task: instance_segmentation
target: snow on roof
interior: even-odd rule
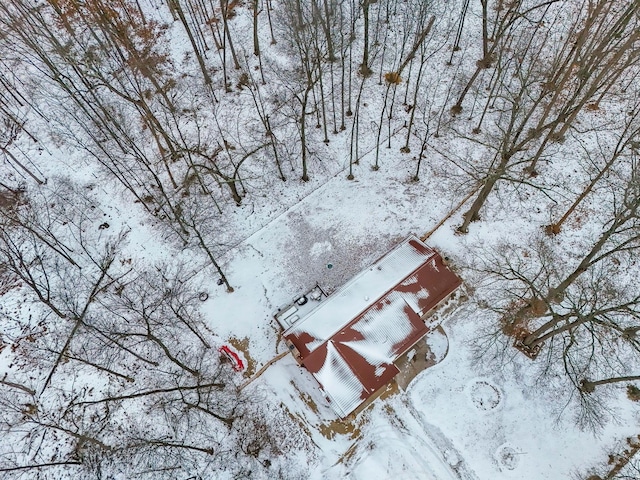
[[[326,345],[326,356],[322,366],[318,372],[314,373],[314,376],[322,386],[325,392],[330,399],[332,408],[342,417],[346,416],[358,406],[367,395],[366,389],[351,369],[346,360],[336,349],[334,342],[330,341]]]
[[[443,262],[441,256],[437,253],[431,257],[419,268],[402,282],[394,288],[394,291],[399,292],[407,303],[420,317],[424,316],[441,301],[461,285],[461,281]]]
[[[403,352],[426,334],[428,329],[415,312],[409,307],[400,294],[392,292],[354,321],[338,332],[328,341],[312,352],[304,361],[304,365],[316,378],[330,398],[333,409],[342,417],[346,416],[398,373],[398,369],[393,363]],[[346,388],[348,384],[354,388]]]
[[[361,334],[363,338],[341,342],[359,354],[370,364],[376,366],[385,363],[389,364],[396,360],[399,348],[404,344],[406,339],[412,336],[412,332],[426,331],[424,324],[414,313],[400,295],[395,292],[391,292],[380,302],[366,312],[349,328]],[[335,337],[340,338],[340,333]]]
[[[429,331],[421,317],[461,284],[461,280],[443,264],[441,256],[414,237],[410,237],[372,266],[357,276],[300,321],[283,333],[299,350],[303,364],[320,383],[328,397],[335,412],[342,417],[349,414],[380,388],[389,382],[399,372],[394,362]]]
[[[298,337],[298,341],[292,340],[303,357],[328,339],[347,323],[365,311],[391,289],[408,278],[429,259],[437,255],[435,251],[422,243],[413,235],[379,260],[373,265],[353,278],[308,315],[283,333],[285,337]]]

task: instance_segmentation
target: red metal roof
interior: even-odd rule
[[[301,356],[301,362],[316,378],[331,401],[332,407],[342,417],[346,416],[399,372],[393,363],[427,333],[428,329],[421,318],[461,285],[461,281],[443,262],[439,254],[414,237],[410,237],[340,289],[309,314],[284,332],[284,336],[296,346]]]

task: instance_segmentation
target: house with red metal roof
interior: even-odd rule
[[[399,372],[395,362],[429,332],[430,326],[426,319],[437,307],[449,299],[463,282],[449,269],[439,254],[412,235],[356,276],[302,317],[295,315],[295,305],[275,317],[285,329],[283,335],[296,360],[312,374],[320,385],[333,410],[341,417],[346,417],[369,399],[376,396]]]

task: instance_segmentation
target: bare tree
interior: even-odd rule
[[[499,133],[491,142],[477,140],[486,146],[499,145],[491,151],[489,166],[481,183],[482,187],[465,215],[463,224],[457,229],[462,233],[466,233],[471,222],[479,219],[479,212],[497,182],[502,179],[514,178],[513,168],[524,164],[528,173],[536,175],[535,166],[550,144],[563,139],[579,114],[589,102],[607,93],[618,80],[629,73],[639,59],[633,47],[637,33],[634,13],[639,6],[613,2],[599,2],[590,9],[585,10],[584,28],[578,32],[568,31],[568,39],[577,35],[578,41],[574,44],[569,40],[562,44],[555,43],[548,28],[518,28],[518,39],[515,38],[516,27],[526,18],[537,13],[537,26],[549,15],[550,3],[540,4],[524,16],[517,14],[508,23],[511,34],[504,36],[502,48],[490,53],[499,74],[492,77],[492,82],[498,82],[498,87],[489,89],[496,95],[496,99],[488,99],[499,114],[497,126]],[[551,70],[547,71],[538,64],[539,59],[548,55],[552,57]],[[597,38],[615,38],[616,41],[587,41],[595,31],[604,31]],[[577,63],[584,66],[577,74],[572,66]],[[457,112],[462,108],[460,99],[454,107]],[[460,97],[466,96],[467,88]],[[532,148],[534,153],[526,153]]]
[[[50,183],[40,197],[27,190],[24,202],[11,212],[15,219],[30,209],[38,211],[48,204],[51,234],[67,239],[65,246],[74,253],[76,265],[67,261],[57,249],[33,234],[39,230],[6,220],[0,240],[0,262],[9,266],[40,306],[29,315],[12,319],[7,332],[18,332],[2,338],[12,344],[9,375],[0,380],[1,429],[4,440],[11,440],[11,453],[3,451],[0,469],[7,474],[31,474],[39,470],[58,471],[63,469],[77,476],[100,476],[102,471],[134,478],[174,478],[176,470],[195,475],[216,475],[220,470],[238,473],[249,465],[255,471],[268,468],[265,460],[276,463],[283,452],[280,448],[283,431],[291,429],[289,416],[275,412],[260,418],[259,397],[254,389],[237,389],[238,375],[222,360],[214,347],[214,338],[199,314],[199,290],[191,269],[182,264],[160,264],[144,267],[124,256],[122,235],[108,233],[109,227],[100,228],[101,212],[89,207],[91,201],[63,183],[53,190]]]

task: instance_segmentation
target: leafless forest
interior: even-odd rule
[[[236,225],[234,212],[251,200],[268,205],[288,184],[305,184],[337,174],[339,164],[323,152],[336,142],[348,143],[343,182],[354,181],[362,168],[377,170],[390,143],[412,172],[407,180],[430,186],[427,171],[438,171],[457,199],[470,195],[457,230],[462,237],[482,223],[487,206],[498,200],[515,219],[553,203],[548,223],[525,249],[507,244],[477,256],[464,267],[485,282],[471,288],[477,308],[495,311],[498,322],[478,343],[482,350],[506,359],[519,350],[540,364],[540,375],[562,376],[580,406],[579,424],[596,430],[607,413],[611,386],[624,387],[637,398],[640,375],[640,291],[638,287],[640,230],[640,2],[622,0],[2,0],[0,10],[0,293],[25,291],[19,315],[1,309],[0,350],[11,366],[0,380],[0,474],[4,478],[194,478],[306,478],[308,472],[285,461],[295,450],[313,456],[310,440],[283,408],[263,402],[259,389],[241,389],[212,347],[210,329],[198,311],[200,286],[180,262],[152,264],[122,255],[130,230],[110,227],[96,201],[100,188],[145,214],[163,240],[202,259],[232,296],[235,286],[220,257],[248,233]],[[568,158],[578,166],[569,189],[555,177]],[[570,224],[589,223],[579,236],[562,237]],[[97,172],[86,183],[73,178],[74,170]],[[364,152],[373,152],[371,165],[361,163]]]

